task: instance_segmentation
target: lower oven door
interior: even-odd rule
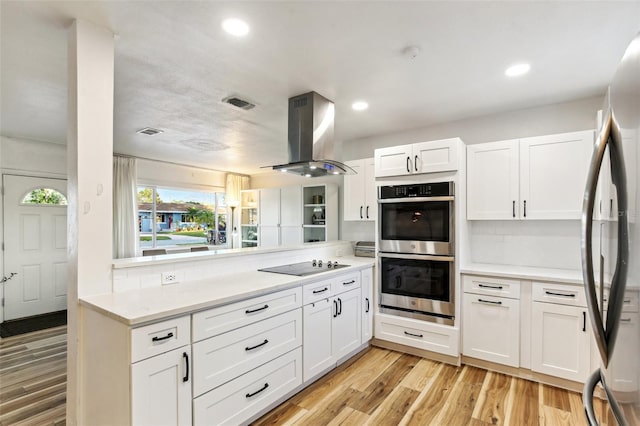
[[[455,313],[455,296],[454,292],[455,272],[454,257],[448,256],[418,255],[379,253],[380,295],[380,304],[383,311],[448,324],[452,324]],[[387,309],[398,311],[393,312]]]

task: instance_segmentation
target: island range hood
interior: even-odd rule
[[[338,175],[355,174],[354,170],[346,165],[334,159],[334,124],[335,108],[333,102],[313,91],[289,99],[288,120],[288,153],[289,163],[273,166],[273,170],[311,177],[323,176],[333,174]]]

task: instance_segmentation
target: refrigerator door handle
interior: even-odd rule
[[[598,309],[592,253],[593,221],[592,221],[599,174],[607,145],[611,125],[610,112],[605,121],[602,131],[598,137],[598,141],[594,149],[587,177],[581,220],[581,246],[582,270],[588,310],[595,338],[604,366],[608,366],[608,353],[602,317]]]
[[[601,379],[600,369],[596,369],[589,377],[583,388],[583,396],[582,394],[583,405],[588,422],[590,426],[598,426],[598,424],[593,404],[594,392],[595,388]]]

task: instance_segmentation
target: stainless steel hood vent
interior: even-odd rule
[[[334,160],[334,124],[335,108],[334,103],[315,92],[309,92],[289,99],[288,130],[288,151],[289,163],[273,166],[273,170],[311,177],[316,177],[331,174],[355,174],[354,170],[342,163]]]

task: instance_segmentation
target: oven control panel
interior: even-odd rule
[[[379,199],[409,198],[416,197],[426,197],[449,196],[454,196],[454,182],[438,182],[436,183],[413,184],[409,185],[380,186],[379,191]]]

